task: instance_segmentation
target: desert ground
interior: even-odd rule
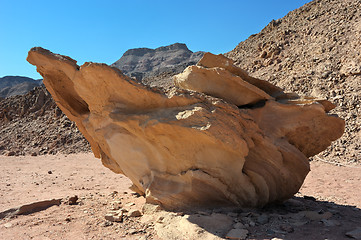
[[[299,192],[291,199],[279,205],[268,206],[262,209],[216,209],[189,213],[155,212],[146,212],[143,207],[145,200],[130,190],[131,182],[124,176],[114,173],[102,166],[101,161],[89,153],[84,154],[7,157],[0,156],[1,171],[0,178],[0,239],[166,239],[196,239],[204,236],[208,239],[217,239],[230,238],[228,232],[238,224],[247,231],[246,239],[348,239],[357,238],[357,229],[360,233],[361,221],[361,167],[357,165],[338,166],[320,161],[311,161],[311,170]],[[29,204],[54,199],[63,199],[61,204],[19,215],[5,214],[7,210]],[[121,222],[111,221],[104,218],[113,207],[118,204],[127,211],[138,210],[142,212],[142,216],[132,217],[125,214]],[[224,225],[222,229],[207,223],[204,219],[218,220],[212,217],[232,219],[231,225]],[[196,233],[177,219],[186,219],[196,225]],[[67,200],[76,195],[79,199],[71,205]],[[170,230],[179,226],[178,231]],[[202,221],[194,220],[203,218]]]

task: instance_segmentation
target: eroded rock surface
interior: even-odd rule
[[[174,88],[167,92],[146,86],[124,75],[117,69],[104,64],[86,63],[79,67],[73,59],[65,56],[54,54],[42,48],[34,48],[29,51],[28,61],[37,67],[38,72],[43,76],[45,85],[62,111],[72,120],[76,122],[79,129],[90,143],[95,156],[102,159],[103,164],[115,172],[124,174],[134,183],[133,190],[145,195],[148,202],[157,203],[168,209],[199,207],[210,207],[222,205],[262,206],[270,202],[283,201],[297,192],[310,169],[307,157],[321,152],[334,140],[342,135],[344,128],[344,121],[336,116],[331,116],[326,113],[332,104],[325,100],[321,101],[310,98],[299,98],[293,94],[288,94],[264,81],[249,77],[245,72],[234,66],[232,61],[207,53],[197,66],[191,66],[174,78],[179,84],[180,80],[187,85],[178,84],[182,89]],[[227,67],[217,63],[220,59],[227,62]],[[197,79],[201,79],[202,84],[197,83]]]

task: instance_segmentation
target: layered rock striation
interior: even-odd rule
[[[320,152],[342,135],[344,128],[344,121],[336,116],[327,115],[327,112],[334,107],[329,101],[310,98],[302,98],[294,94],[289,94],[265,81],[249,77],[246,72],[233,65],[232,61],[220,55],[206,54],[196,66],[191,66],[174,78],[177,87],[166,91],[146,86],[124,75],[117,69],[104,64],[88,63],[78,66],[75,60],[40,48],[34,48],[29,51],[28,60],[44,78],[44,84],[64,113],[75,122],[90,144],[95,156],[102,159],[102,163],[113,171],[127,176],[133,183],[133,189],[146,197],[148,202],[157,203],[168,209],[181,209],[195,207],[209,207],[231,205],[255,207],[287,199],[297,192],[309,171],[308,157]]]

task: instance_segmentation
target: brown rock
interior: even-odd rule
[[[15,156],[16,154],[17,153],[13,151],[9,151],[4,155],[9,156]]]
[[[212,207],[221,205],[262,206],[270,202],[283,201],[298,191],[309,170],[309,165],[307,157],[323,150],[334,140],[343,134],[344,120],[326,114],[324,106],[315,101],[304,104],[289,104],[275,101],[267,92],[266,85],[257,81],[253,84],[244,80],[230,71],[220,67],[207,68],[196,66],[188,68],[189,74],[183,74],[182,81],[199,86],[202,93],[174,88],[167,92],[154,88],[147,87],[124,75],[118,70],[104,64],[86,63],[80,67],[71,58],[55,54],[41,48],[33,48],[28,54],[28,61],[37,66],[37,70],[44,78],[44,83],[63,112],[72,120],[76,122],[79,129],[89,141],[95,156],[101,158],[103,164],[114,172],[126,175],[133,183],[139,194],[144,194],[148,202],[160,204],[169,209],[202,206]],[[215,89],[197,84],[197,78],[205,84],[208,80]],[[224,89],[216,89],[222,79],[227,79],[223,81]],[[185,76],[198,76],[190,81]],[[202,77],[199,73],[204,73],[208,78]],[[234,89],[243,93],[238,95]],[[275,92],[284,93],[276,88]],[[241,105],[240,109],[234,104]]]
[[[118,216],[120,215],[114,215],[110,213],[109,213],[105,215],[105,219],[111,222],[119,222],[123,221],[122,215]]]
[[[184,72],[174,76],[175,85],[181,88],[204,93],[216,97],[221,98],[238,106],[256,103],[263,100],[271,99],[273,98],[260,89],[245,81],[241,78],[232,74],[228,71],[224,69],[216,67],[212,68],[205,68],[198,66],[190,66],[184,70]]]
[[[128,213],[128,217],[138,217],[142,216],[142,213],[138,210],[130,210]]]
[[[249,76],[246,71],[234,65],[234,61],[220,54],[219,55],[215,55],[211,53],[207,52],[197,64],[197,65],[209,68],[219,67],[225,69],[231,73],[239,77],[243,80],[255,86],[273,97],[279,97],[285,94],[282,89],[264,80],[262,80]]]

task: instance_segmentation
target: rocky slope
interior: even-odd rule
[[[328,99],[339,105],[333,112],[346,120],[346,128],[344,136],[333,144],[329,149],[319,156],[327,161],[348,162],[361,162],[361,122],[360,118],[361,94],[361,0],[315,0],[288,14],[283,18],[270,22],[260,33],[253,35],[225,55],[234,60],[237,65],[248,71],[251,76],[267,80],[286,90]]]
[[[21,95],[25,94],[31,90],[35,87],[39,86],[42,84],[42,80],[35,80],[31,78],[18,76],[6,76],[1,78],[0,79],[0,99],[5,98],[10,96]]]
[[[0,154],[5,155],[31,155],[63,153],[67,153],[85,152],[90,150],[89,145],[77,128],[75,124],[68,119],[60,110],[56,105],[54,101],[44,87],[38,87],[22,96],[15,96],[9,97],[0,101]]]

